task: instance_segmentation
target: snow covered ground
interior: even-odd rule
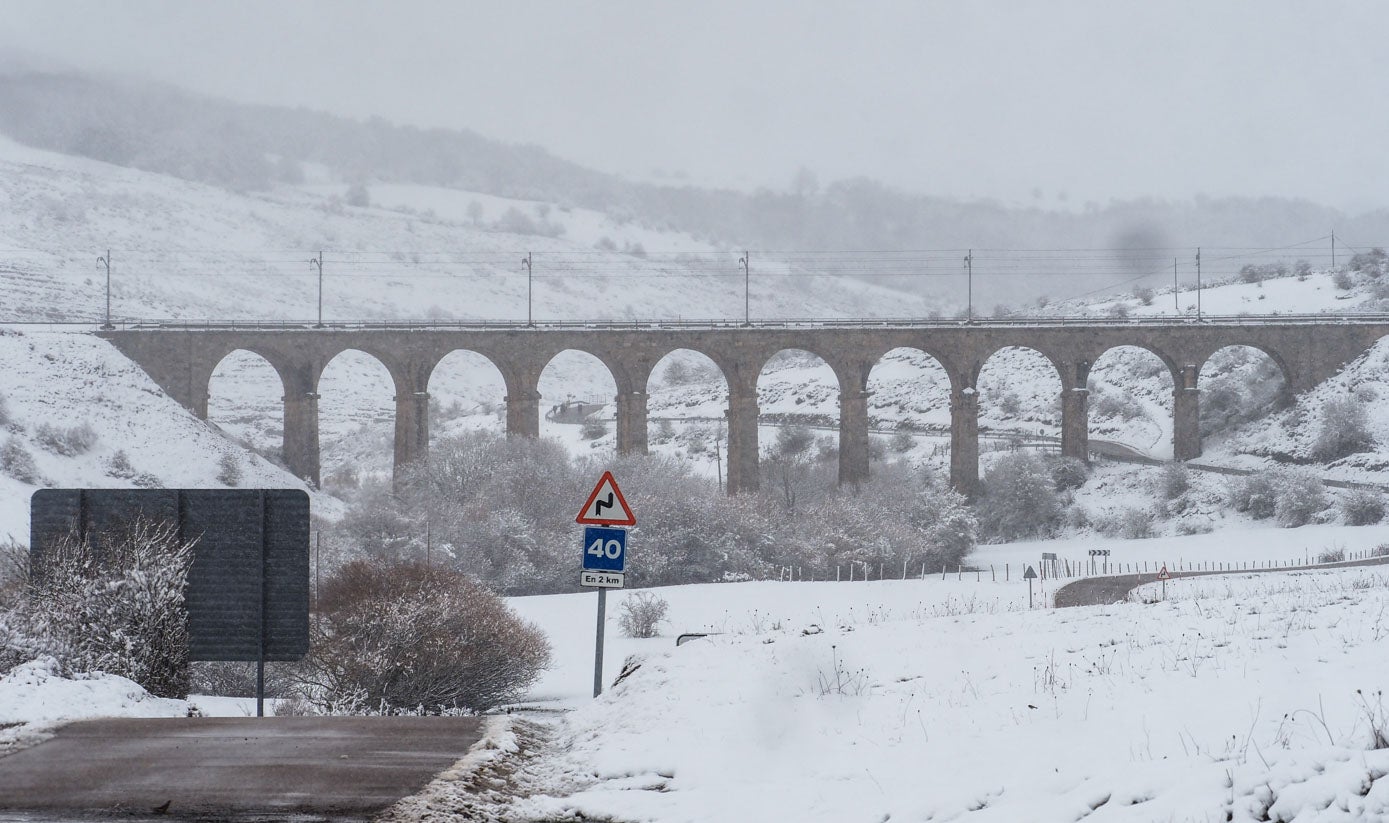
[[[517,819],[886,821],[890,820],[1368,820],[1389,814],[1389,750],[1367,750],[1387,721],[1380,691],[1389,675],[1388,571],[1378,568],[1217,578],[1171,583],[1167,602],[1063,610],[1027,609],[1021,584],[931,582],[738,584],[660,590],[671,601],[671,630],[658,641],[616,641],[609,648],[608,684],[624,654],[639,655],[640,669],[590,701],[593,595],[513,599],[516,609],[552,633],[558,663],[534,696],[565,697],[580,708],[556,722],[554,747],[522,769],[523,795],[508,811]],[[701,627],[725,632],[674,648],[669,633]]]
[[[192,712],[209,717],[229,717],[252,716],[255,712],[255,699],[194,695],[186,700],[153,697],[138,684],[126,678],[102,673],[63,676],[55,660],[45,657],[21,665],[0,676],[0,757],[12,750],[35,744],[47,738],[53,729],[70,722],[103,717],[183,717]],[[268,713],[276,701],[268,701]]]

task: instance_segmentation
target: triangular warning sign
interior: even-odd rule
[[[1166,580],[1170,578],[1170,575],[1165,565],[1163,565],[1159,571],[1156,579],[1162,580]]]
[[[1038,576],[1032,566],[1028,565],[1026,568],[1024,575],[1024,579],[1034,579]]]
[[[636,525],[636,519],[610,471],[605,471],[576,519],[576,523],[588,525],[631,526]]]

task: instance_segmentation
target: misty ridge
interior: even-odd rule
[[[358,205],[368,205],[372,184],[399,183],[434,186],[592,210],[661,230],[682,231],[722,249],[772,249],[795,265],[963,303],[965,250],[975,249],[975,306],[1014,305],[1173,282],[1173,263],[1179,259],[1183,283],[1190,283],[1196,246],[1216,250],[1207,256],[1206,283],[1233,279],[1245,265],[1311,258],[1317,267],[1330,266],[1324,243],[1286,250],[1334,230],[1347,252],[1365,251],[1389,238],[1389,209],[1353,215],[1301,199],[1197,196],[1182,202],[1143,199],[1084,204],[1071,211],[934,197],[865,178],[821,182],[812,170],[803,169],[781,190],[740,191],[631,181],[555,157],[536,145],[511,145],[468,131],[395,125],[377,117],[362,121],[315,111],[228,102],[144,81],[10,69],[0,74],[0,133],[31,146],[245,192],[305,183],[306,165],[358,191]],[[528,216],[492,227],[513,233],[556,235],[562,226]],[[907,250],[941,250],[928,257],[880,258]],[[851,254],[818,254],[831,251],[880,256],[875,266]]]

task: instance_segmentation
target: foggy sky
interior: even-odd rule
[[[799,166],[811,168],[822,181],[863,174],[917,192],[1067,208],[1143,195],[1183,200],[1199,193],[1299,196],[1353,211],[1388,205],[1389,51],[1380,44],[1389,28],[1389,4],[1252,2],[824,2],[820,0],[743,0],[732,2],[333,2],[0,0],[0,49],[41,56],[48,65],[135,74],[238,100],[298,106],[426,126],[465,127],[506,141],[538,144],[562,157],[640,179],[680,171],[693,184],[786,187]]]

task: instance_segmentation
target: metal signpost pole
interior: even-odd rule
[[[596,621],[593,695],[596,699],[602,692],[607,588],[623,588],[625,580],[627,526],[635,526],[636,519],[610,472],[605,471],[575,521],[585,526],[580,578],[580,586],[598,588]]]
[[[598,596],[597,607],[597,621],[595,655],[595,663],[593,695],[596,699],[602,692],[604,645],[606,588],[599,588],[597,592]]]

